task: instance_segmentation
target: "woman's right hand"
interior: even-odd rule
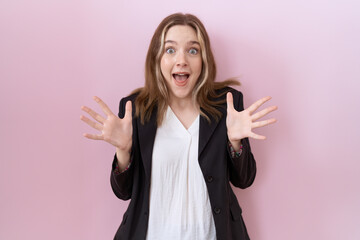
[[[117,148],[117,152],[120,151],[125,153],[129,153],[131,149],[132,145],[132,106],[131,101],[127,101],[125,108],[125,113],[124,118],[121,119],[111,111],[109,107],[98,97],[92,97],[100,106],[107,117],[105,118],[91,109],[85,106],[82,106],[81,109],[89,114],[93,119],[98,122],[95,122],[86,117],[81,115],[80,119],[95,129],[100,131],[102,133],[97,135],[85,133],[84,136],[87,138],[95,140],[102,140],[111,144]]]

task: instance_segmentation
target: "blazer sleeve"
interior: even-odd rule
[[[119,173],[115,171],[117,163],[117,159],[116,152],[113,160],[111,172],[110,179],[111,186],[114,193],[117,197],[123,200],[127,200],[131,198],[134,170],[134,142],[132,144],[132,148],[130,156],[130,161],[131,163],[128,169],[121,173]],[[125,112],[125,106],[126,102],[130,99],[126,98],[122,98],[119,105],[119,111],[118,116],[123,119]],[[133,119],[133,126],[134,124],[134,117]],[[133,106],[133,111],[134,109],[134,104]],[[134,136],[133,135],[133,139],[134,141]],[[133,128],[134,130],[134,125]]]
[[[253,155],[251,151],[250,143],[248,138],[243,138],[241,142],[243,146],[241,156],[232,158],[230,149],[228,146],[228,158],[230,163],[229,170],[229,176],[231,183],[235,186],[243,189],[251,186],[255,178],[256,172],[256,163]],[[232,92],[234,100],[234,108],[238,111],[244,110],[243,101],[243,96],[241,92],[234,90]]]

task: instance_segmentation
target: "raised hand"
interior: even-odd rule
[[[87,138],[95,140],[102,140],[107,142],[118,148],[120,150],[129,152],[131,148],[132,142],[132,108],[131,101],[127,101],[125,108],[125,113],[124,118],[120,119],[117,115],[113,114],[107,105],[98,97],[94,97],[94,100],[99,104],[106,116],[105,118],[91,109],[85,106],[82,106],[81,109],[89,114],[93,119],[98,122],[95,122],[86,117],[82,115],[80,119],[95,129],[101,131],[101,134],[96,135],[86,133],[83,135]]]
[[[240,140],[247,137],[257,139],[266,139],[266,137],[261,135],[256,134],[252,132],[252,129],[265,126],[276,122],[276,118],[273,118],[266,120],[255,122],[257,120],[271,112],[277,109],[277,106],[272,106],[254,114],[253,113],[262,105],[267,101],[271,99],[271,97],[265,97],[259,100],[254,103],[248,108],[240,112],[234,109],[233,98],[232,93],[228,92],[227,95],[227,116],[226,121],[228,137],[230,142],[234,145],[239,145]]]

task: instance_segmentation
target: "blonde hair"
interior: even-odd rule
[[[202,61],[202,70],[198,80],[192,92],[193,99],[200,107],[200,114],[210,122],[210,118],[203,112],[205,111],[213,117],[217,121],[221,116],[221,112],[215,108],[225,102],[225,100],[219,101],[213,101],[218,97],[226,93],[224,92],[219,94],[215,91],[231,85],[241,85],[238,81],[231,79],[221,82],[215,82],[216,72],[216,64],[210,46],[210,41],[204,26],[196,16],[189,14],[175,13],[165,18],[156,29],[149,46],[146,59],[145,68],[145,86],[135,90],[131,94],[138,94],[135,101],[136,111],[135,115],[140,118],[142,125],[149,120],[154,110],[157,109],[157,125],[161,125],[168,104],[169,96],[169,92],[163,76],[161,72],[160,63],[164,50],[165,35],[170,28],[176,25],[183,25],[192,27],[196,32],[200,44]]]

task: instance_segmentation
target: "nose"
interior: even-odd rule
[[[176,65],[180,67],[187,66],[188,64],[186,55],[183,51],[179,51],[177,55],[176,64]]]

